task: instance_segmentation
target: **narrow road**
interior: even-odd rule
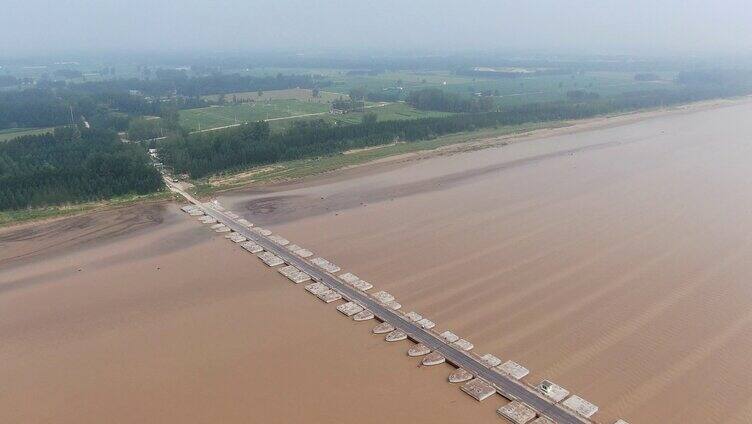
[[[322,270],[265,237],[250,230],[225,214],[200,202],[168,181],[166,182],[170,189],[180,194],[193,204],[199,207],[208,215],[250,240],[258,244],[266,250],[311,276],[313,280],[323,283],[340,293],[346,300],[353,301],[370,310],[381,320],[385,321],[402,330],[414,341],[422,343],[432,350],[444,356],[447,361],[491,383],[500,395],[508,399],[520,401],[559,424],[580,424],[592,422],[552,402],[533,389],[516,380],[492,370],[467,353],[448,344],[440,336],[409,321],[396,312],[381,304],[366,293],[348,285],[334,276]]]

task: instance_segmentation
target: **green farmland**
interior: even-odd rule
[[[382,105],[373,105],[367,106],[366,113],[373,114],[377,116],[378,121],[417,119],[431,117],[439,117],[451,115],[451,113],[431,111],[420,111],[415,109],[404,103],[393,103]],[[328,113],[315,116],[303,117],[292,119],[281,119],[270,121],[271,128],[275,131],[280,131],[290,126],[294,120],[317,119],[321,119],[335,125],[346,125],[360,123],[364,114],[363,112],[351,112],[351,113],[340,115],[333,115]]]
[[[295,100],[271,100],[262,102],[245,103],[223,106],[215,106],[204,108],[184,110],[180,111],[180,121],[183,127],[191,131],[214,128],[246,122],[253,122],[261,120],[312,114],[327,114],[330,107],[324,103]]]
[[[234,105],[218,106],[180,111],[180,121],[183,127],[190,131],[204,130],[232,125],[238,123],[268,120],[273,130],[277,131],[285,129],[295,120],[321,119],[336,125],[359,123],[363,116],[363,112],[353,112],[341,115],[333,115],[329,113],[329,105],[324,103],[302,101],[298,100],[272,100],[264,102],[246,103]],[[366,102],[366,112],[376,114],[379,121],[394,120],[415,119],[429,117],[448,116],[446,112],[419,111],[403,103],[383,104],[377,104]]]

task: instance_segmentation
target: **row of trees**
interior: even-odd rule
[[[448,92],[437,88],[429,88],[410,92],[407,97],[406,102],[415,108],[421,110],[430,110],[461,113],[475,113],[491,111],[494,107],[494,99],[485,96],[477,97],[470,97]]]
[[[283,133],[270,134],[267,124],[262,122],[247,125],[234,129],[172,138],[162,141],[159,145],[163,160],[178,172],[187,173],[196,178],[226,171],[283,161],[327,155],[351,149],[383,144],[398,140],[410,142],[448,134],[490,127],[536,122],[581,119],[603,114],[695,101],[726,96],[740,93],[722,87],[688,88],[677,90],[658,90],[633,92],[609,98],[596,98],[587,94],[574,96],[578,101],[535,103],[509,107],[501,111],[455,115],[447,117],[410,120],[377,122],[371,118],[359,124],[344,126],[334,126],[322,120],[298,121]]]
[[[9,210],[101,199],[130,194],[144,194],[162,189],[163,183],[160,174],[150,163],[146,150],[138,145],[121,143],[114,132],[71,127],[60,127],[52,134],[23,137],[0,144],[0,210]]]
[[[76,122],[83,116],[95,121],[117,125],[117,121],[110,121],[107,115],[115,112],[131,115],[160,115],[167,104],[151,102],[137,96],[133,96],[126,92],[111,91],[96,93],[84,93],[66,89],[29,89],[25,90],[0,92],[0,129],[19,127],[46,127],[70,124],[72,120]]]

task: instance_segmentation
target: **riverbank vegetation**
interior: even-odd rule
[[[91,201],[126,195],[142,195],[160,190],[163,186],[161,175],[151,163],[144,147],[135,144],[123,143],[110,131],[62,127],[49,134],[26,136],[0,144],[0,210],[14,210],[68,203]]]

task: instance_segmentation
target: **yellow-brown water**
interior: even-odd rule
[[[566,131],[497,148],[344,172],[318,181],[267,189],[266,194],[236,193],[220,197],[232,209],[395,294],[406,310],[414,309],[473,342],[477,351],[515,360],[531,369],[530,383],[547,377],[602,407],[596,419],[606,424],[621,416],[633,423],[752,423],[752,372],[747,363],[752,354],[752,188],[752,104],[743,104],[653,117],[578,131]],[[418,368],[416,359],[406,357],[407,342],[388,344],[370,333],[371,325],[351,322],[245,252],[176,210],[176,205],[144,205],[0,231],[0,422],[18,423],[399,422],[500,422],[493,410],[504,402],[494,397],[479,405],[446,381],[450,367]]]
[[[752,106],[745,104],[719,109],[657,117],[626,125],[575,133],[425,161],[386,172],[254,196],[225,196],[225,200],[299,244],[309,247],[395,296],[409,309],[417,310],[475,343],[476,349],[520,362],[532,370],[530,383],[547,377],[600,406],[599,422],[623,417],[632,422],[709,423],[721,417],[728,423],[752,423],[752,370],[748,365],[752,348]]]

